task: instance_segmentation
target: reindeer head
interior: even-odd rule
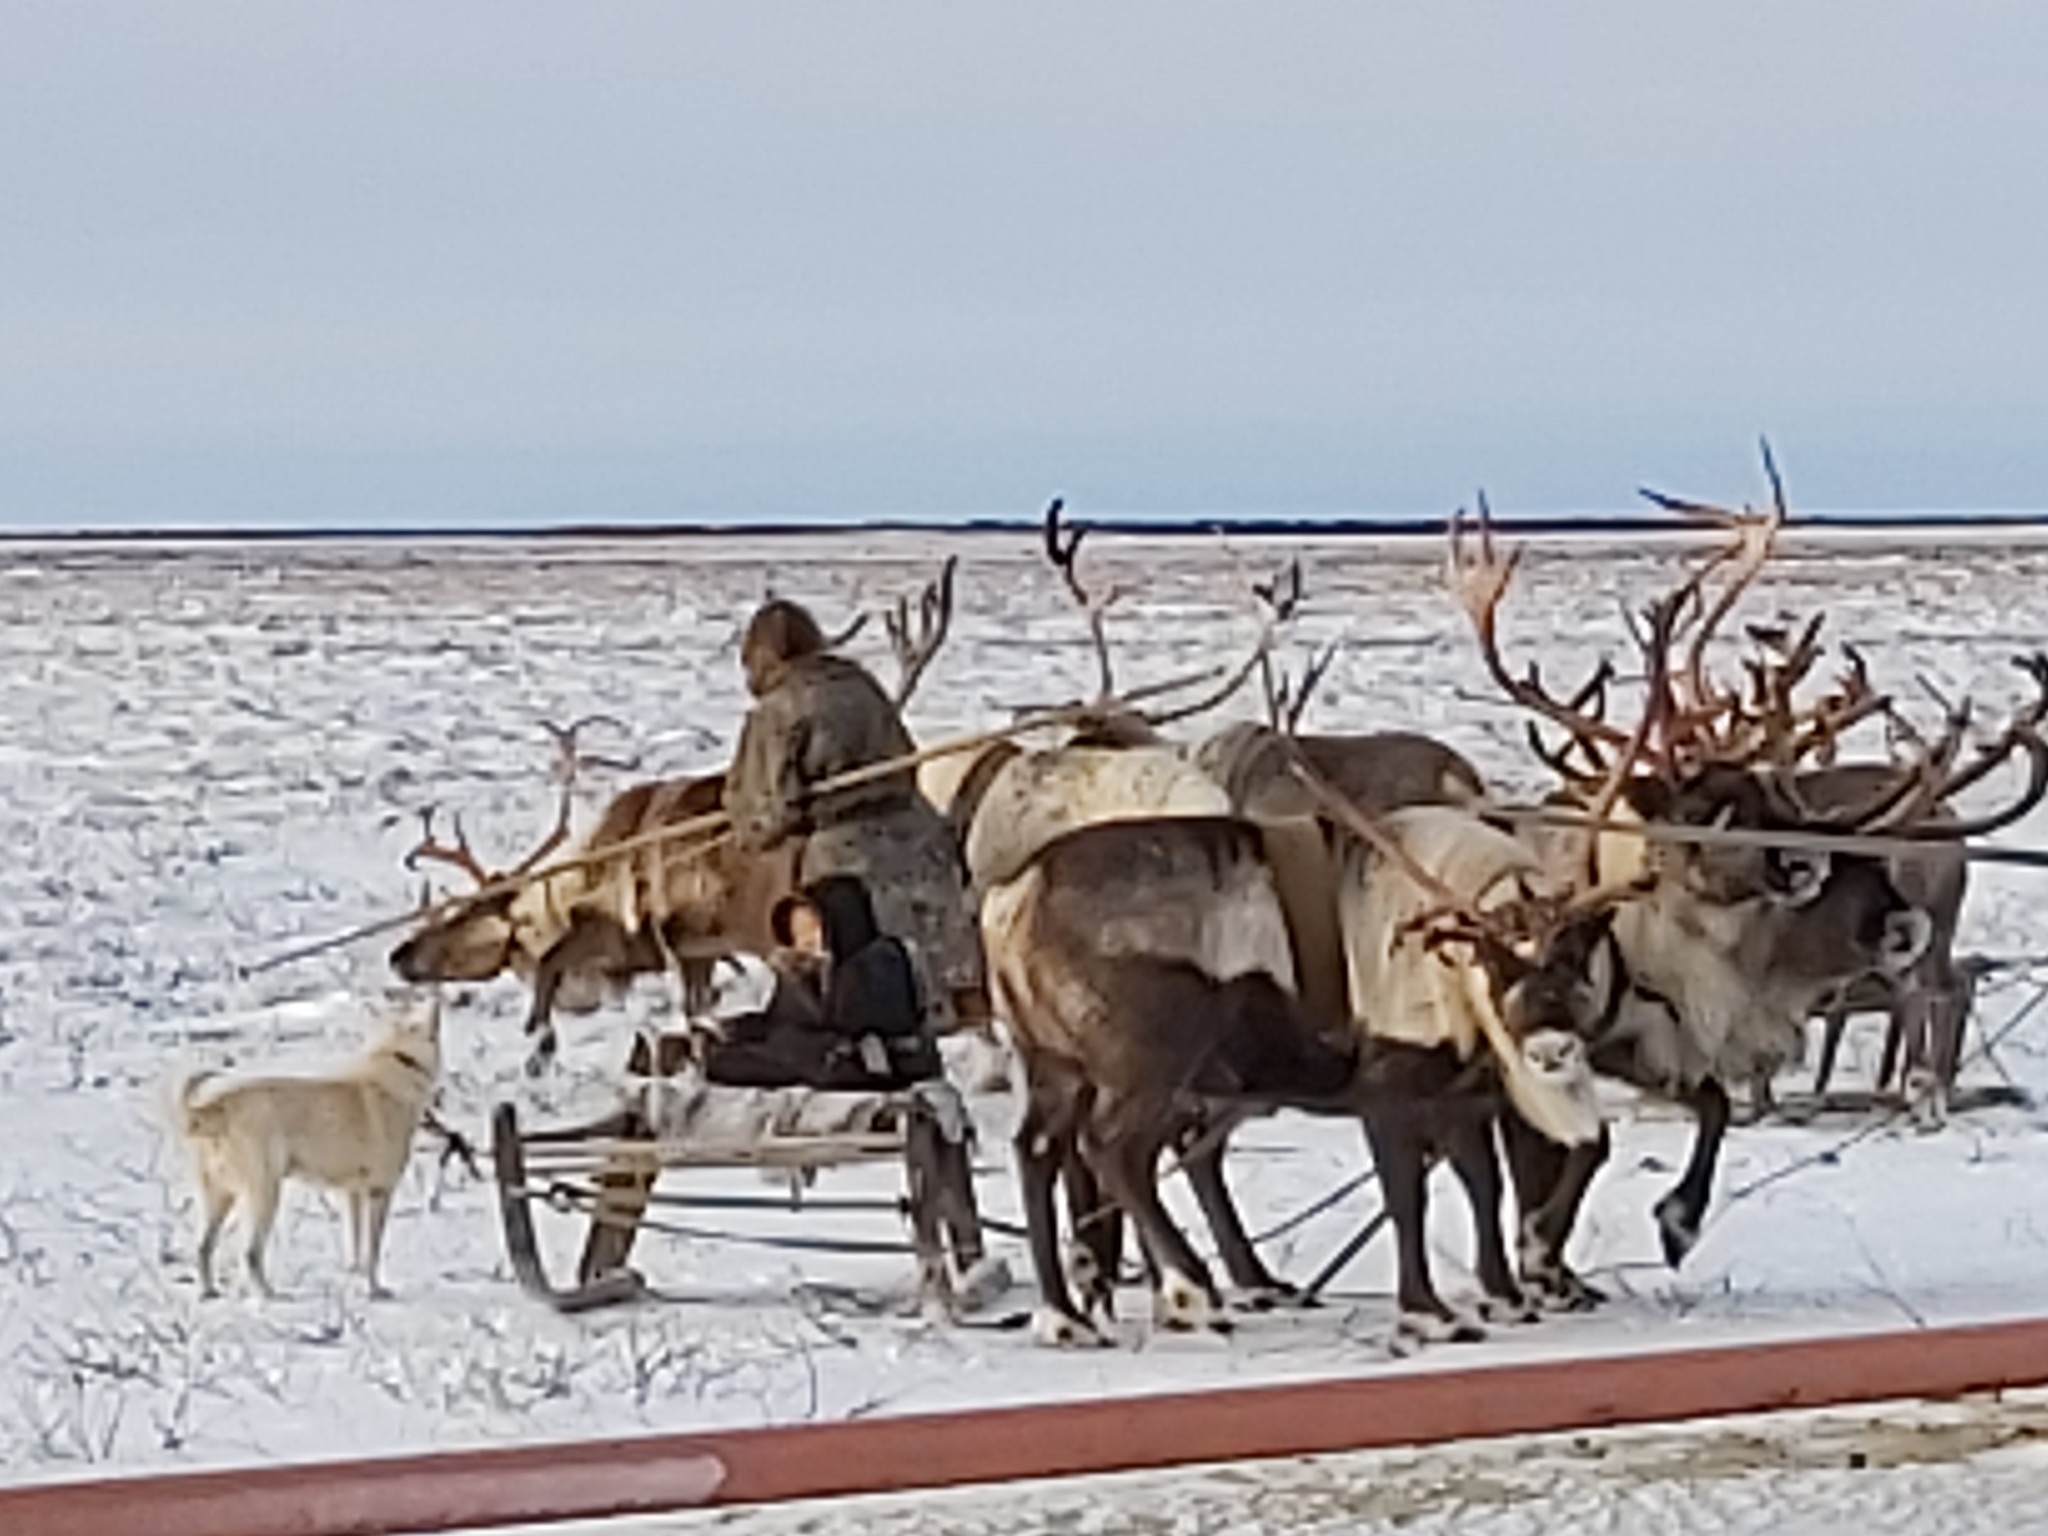
[[[520,960],[530,963],[535,957],[523,955],[516,942],[518,930],[510,911],[519,889],[510,887],[460,903],[443,915],[432,917],[390,952],[389,961],[396,974],[409,983],[448,981],[471,982],[491,979]],[[448,863],[468,875],[480,892],[502,884],[502,878],[486,868],[472,851],[457,818],[454,843],[443,843],[433,835],[433,808],[423,811],[423,838],[406,856],[406,867],[414,870],[422,859]]]
[[[1590,892],[1553,894],[1534,889],[1526,875],[1518,875],[1510,899],[1447,902],[1408,924],[1474,997],[1470,1015],[1486,1033],[1491,1063],[1519,1114],[1560,1142],[1580,1145],[1598,1136],[1600,1121],[1584,1025],[1598,1009],[1592,995],[1600,952],[1610,945],[1616,906],[1642,893],[1639,885],[1602,888]]]
[[[563,726],[542,722],[556,746],[552,774],[558,786],[557,819],[541,842],[514,865],[498,873],[487,868],[470,846],[458,815],[453,821],[453,843],[436,838],[432,806],[422,812],[422,838],[405,856],[405,867],[415,871],[422,860],[448,864],[469,878],[477,894],[440,911],[422,900],[423,924],[389,954],[389,964],[407,982],[488,980],[509,968],[524,974],[536,962],[545,943],[522,919],[527,876],[568,839],[575,782],[580,771],[587,766],[626,767],[632,765],[584,753],[578,748],[578,732],[601,721],[617,725],[610,717],[592,715]]]

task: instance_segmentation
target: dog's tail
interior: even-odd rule
[[[206,1084],[223,1076],[217,1069],[202,1069],[186,1075],[172,1091],[171,1102],[178,1130],[188,1140],[207,1135],[215,1126],[220,1118],[213,1098],[205,1093]]]

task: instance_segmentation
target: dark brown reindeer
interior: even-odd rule
[[[1697,1240],[1730,1107],[1724,1085],[1770,1071],[1800,1049],[1805,1018],[1846,982],[1875,973],[1898,977],[1924,953],[1932,923],[1894,879],[1892,860],[1813,847],[1812,833],[1880,832],[1927,841],[1930,853],[2023,813],[2048,785],[2048,761],[2027,710],[1967,768],[1957,769],[1962,723],[1908,761],[1859,779],[1816,780],[1805,758],[1830,752],[1843,729],[1884,710],[1857,666],[1841,690],[1812,706],[1794,706],[1790,689],[1811,661],[1789,663],[1748,697],[1713,686],[1703,661],[1714,630],[1763,566],[1783,508],[1769,515],[1733,514],[1660,499],[1734,527],[1739,541],[1698,569],[1658,611],[1663,623],[1637,639],[1644,652],[1647,733],[1632,734],[1607,723],[1588,689],[1565,700],[1549,694],[1534,671],[1516,678],[1498,656],[1494,615],[1515,563],[1496,559],[1483,526],[1476,560],[1454,539],[1455,584],[1477,630],[1488,669],[1513,700],[1569,732],[1568,747],[1544,756],[1558,767],[1576,750],[1588,768],[1565,768],[1570,796],[1586,804],[1591,772],[1607,772],[1617,752],[1639,753],[1644,771],[1613,781],[1591,809],[1618,818],[1787,835],[1786,846],[1648,843],[1633,835],[1600,834],[1577,844],[1599,877],[1662,869],[1651,896],[1620,913],[1581,1019],[1597,1069],[1690,1107],[1700,1127],[1684,1176],[1655,1208],[1666,1259],[1676,1266]],[[1510,1117],[1503,1125],[1521,1213],[1523,1277],[1559,1299],[1580,1304],[1596,1298],[1563,1264],[1563,1245],[1607,1140],[1567,1152]],[[1934,814],[1944,799],[1988,774],[2018,750],[2033,762],[2027,792],[2000,814],[1968,823]],[[1726,566],[1729,578],[1711,607],[1704,599],[1708,576]]]
[[[1959,1065],[1963,1035],[1972,1004],[1978,967],[1956,956],[1955,942],[1969,874],[1962,841],[2010,825],[2032,809],[2036,799],[2024,795],[2001,811],[1966,822],[1949,802],[2003,761],[2004,752],[1981,753],[1973,766],[1950,778],[1938,797],[1928,802],[1915,836],[1935,838],[1925,850],[1896,856],[1890,861],[1894,882],[1933,922],[1930,943],[1918,962],[1896,977],[1879,971],[1854,979],[1829,998],[1814,1093],[1824,1096],[1847,1017],[1854,1011],[1884,1012],[1889,1028],[1875,1086],[1885,1088],[1903,1052],[1906,1100],[1932,1121],[1940,1121]],[[1827,765],[1796,775],[1794,785],[1804,803],[1824,809],[1870,801],[1897,769],[1891,764],[1856,762]],[[2035,684],[2036,698],[2007,726],[2007,737],[2038,729],[2048,711],[2048,659],[2038,655],[2015,660]],[[1952,729],[1967,721],[1967,709],[1950,708]],[[1853,678],[1860,679],[1864,665],[1852,649]],[[2025,749],[2024,740],[2012,739],[2009,745]]]
[[[1506,872],[1534,874],[1531,851],[1467,813],[1441,809],[1396,822],[1387,859],[1356,855],[1341,876],[1372,891],[1357,954],[1398,949],[1399,961],[1365,961],[1374,974],[1423,972],[1406,986],[1422,1014],[1440,1015],[1420,1043],[1368,1032],[1348,1009],[1337,867],[1302,794],[1282,805],[1277,781],[1297,760],[1278,732],[1240,733],[1218,753],[1239,792],[1257,801],[1262,823],[1144,800],[1134,793],[1157,745],[1144,727],[1008,761],[1044,764],[1042,777],[1010,779],[1039,808],[1065,789],[1043,833],[976,865],[992,990],[1023,1058],[1027,1100],[1016,1146],[1042,1299],[1040,1336],[1060,1342],[1097,1338],[1085,1312],[1108,1307],[1122,1215],[1135,1222],[1157,1287],[1155,1310],[1170,1327],[1215,1322],[1220,1299],[1206,1270],[1157,1199],[1157,1160],[1177,1149],[1234,1285],[1257,1294],[1280,1289],[1253,1252],[1221,1177],[1222,1136],[1244,1115],[1288,1104],[1355,1114],[1363,1096],[1386,1106],[1406,1314],[1440,1331],[1452,1318],[1431,1285],[1421,1243],[1421,1154],[1445,1145],[1480,1211],[1483,1282],[1506,1301],[1520,1302],[1501,1238],[1498,1165],[1481,1137],[1504,1077],[1535,1098],[1530,1110],[1561,1135],[1598,1128],[1590,1113],[1543,1115],[1537,1107],[1569,1060],[1530,1065],[1523,1048],[1576,1050],[1556,1011],[1598,914],[1519,935],[1479,910],[1490,883]],[[1477,794],[1477,775],[1455,755],[1418,737],[1388,737],[1359,752],[1334,737],[1320,758],[1348,779],[1378,750],[1415,764],[1414,795],[1464,799]],[[1086,1310],[1076,1308],[1056,1252],[1052,1189],[1064,1178],[1085,1254]],[[1468,901],[1418,865],[1403,839],[1473,880]],[[1464,934],[1408,935],[1403,924],[1442,911],[1466,911]],[[1095,607],[1083,591],[1105,691],[1115,686]],[[1432,1011],[1429,976],[1446,968],[1465,979]],[[970,828],[990,813],[971,772],[963,793]],[[1048,547],[1057,566],[1074,552],[1049,518]],[[1201,808],[1214,805],[1220,782],[1198,778]],[[1167,750],[1154,789],[1184,761]],[[1356,811],[1341,793],[1323,788],[1344,814]]]
[[[1102,616],[1117,592],[1099,598],[1081,578],[1076,559],[1085,529],[1065,524],[1058,501],[1047,511],[1046,557],[1085,616],[1096,655],[1100,724],[1080,728],[1064,745],[1035,752],[1000,746],[969,767],[952,799],[952,812],[980,891],[1017,879],[1038,851],[1077,827],[1169,817],[1218,817],[1235,810],[1259,818],[1263,856],[1277,875],[1293,944],[1337,954],[1330,860],[1294,770],[1297,748],[1274,726],[1233,725],[1190,754],[1164,741],[1159,728],[1219,703],[1252,675],[1261,675],[1275,726],[1293,728],[1335,651],[1324,649],[1298,684],[1277,680],[1271,660],[1271,632],[1290,617],[1302,591],[1298,565],[1257,590],[1262,616],[1260,640],[1222,689],[1193,707],[1149,714],[1119,698]],[[1298,749],[1352,801],[1372,810],[1410,802],[1470,802],[1482,792],[1476,772],[1459,755],[1425,737],[1392,731],[1368,737],[1301,737]],[[1212,1104],[1200,1113],[1184,1106],[1163,1129],[1200,1203],[1233,1286],[1256,1306],[1288,1292],[1254,1254],[1230,1199],[1222,1172],[1225,1139],[1238,1112]],[[1120,1245],[1117,1206],[1105,1203],[1087,1158],[1072,1155],[1071,1131],[1052,1134],[1077,1241],[1074,1266],[1087,1310],[1108,1313]],[[1316,1019],[1342,1021],[1343,975],[1333,963],[1309,967],[1300,1004]],[[1064,1127],[1074,1114],[1075,1093],[1040,1085],[1037,1118]],[[1183,1267],[1160,1306],[1171,1321],[1189,1304]],[[1068,1301],[1048,1302],[1056,1331],[1073,1331]],[[1027,1189],[1054,1177],[1026,1155]],[[1070,869],[1074,855],[1061,854],[1060,869]]]
[[[449,864],[491,892],[427,923],[391,952],[391,965],[407,981],[482,981],[509,970],[528,982],[532,995],[524,1030],[533,1040],[527,1071],[543,1072],[558,1047],[551,1016],[558,1006],[587,1012],[640,975],[677,972],[691,1013],[709,1006],[717,961],[736,952],[765,953],[775,944],[770,921],[775,902],[795,888],[794,849],[772,855],[749,853],[701,824],[721,812],[724,776],[711,774],[639,783],[616,795],[573,851],[575,867],[525,880],[568,840],[575,735],[550,728],[562,746],[557,775],[563,787],[555,825],[541,845],[507,872],[492,872],[475,856],[457,823],[453,844],[434,838],[430,814],[425,836],[406,858],[410,868],[423,858]],[[898,666],[897,704],[906,703],[949,633],[957,559],[950,558],[914,602],[900,597],[885,621]],[[701,828],[664,841],[651,835],[688,823]],[[841,643],[861,627],[859,618],[833,642]],[[621,844],[615,857],[595,857]]]
[[[1428,806],[1386,816],[1381,847],[1354,849],[1342,890],[1348,956],[1383,996],[1401,992],[1400,1018],[1386,1029],[1304,1007],[1303,965],[1344,965],[1345,955],[1315,954],[1298,944],[1260,826],[1239,819],[1183,817],[1098,823],[1066,833],[1040,848],[1021,875],[989,892],[981,914],[997,1003],[1017,1039],[1028,1092],[1016,1148],[1041,1297],[1040,1338],[1071,1343],[1100,1337],[1069,1293],[1054,1238],[1053,1182],[1077,1164],[1097,1180],[1109,1206],[1134,1222],[1156,1278],[1155,1312],[1168,1326],[1216,1325],[1221,1302],[1207,1269],[1159,1202],[1156,1165],[1164,1150],[1213,1137],[1246,1114],[1287,1106],[1368,1117],[1400,1240],[1402,1310],[1407,1324],[1438,1332],[1455,1320],[1432,1286],[1422,1242],[1424,1156],[1441,1145],[1465,1180],[1480,1224],[1481,1283],[1505,1301],[1520,1303],[1501,1237],[1498,1166],[1483,1131],[1503,1090],[1560,1136],[1592,1136],[1598,1119],[1571,1090],[1577,1051],[1564,1001],[1613,891],[1542,903],[1519,882],[1538,873],[1529,849],[1463,811]],[[1257,1263],[1211,1161],[1183,1157],[1228,1268]],[[1096,1239],[1100,1275],[1113,1275],[1115,1242]],[[1114,1214],[1088,1215],[1112,1233]]]

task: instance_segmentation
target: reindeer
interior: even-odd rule
[[[557,1006],[588,1010],[640,974],[678,973],[686,1010],[697,1014],[711,1004],[715,964],[735,952],[764,953],[774,945],[770,918],[776,902],[795,888],[794,848],[770,856],[742,850],[725,837],[703,831],[666,841],[651,836],[663,828],[702,823],[720,813],[725,776],[718,773],[640,783],[615,796],[574,852],[571,869],[526,879],[568,840],[577,727],[549,728],[558,741],[557,778],[562,788],[555,825],[540,845],[507,872],[492,872],[472,851],[457,820],[453,844],[434,836],[432,811],[426,812],[422,840],[406,856],[409,869],[426,859],[452,865],[489,892],[426,924],[392,951],[390,963],[408,981],[480,981],[509,969],[528,981],[532,995],[524,1030],[534,1041],[526,1066],[531,1075],[544,1071],[558,1048],[550,1017]],[[884,620],[898,669],[896,705],[905,705],[949,633],[957,556],[911,601],[900,596]],[[863,626],[864,614],[833,638],[841,645]],[[598,857],[620,844],[616,857]]]
[[[1489,1130],[1502,1101],[1564,1143],[1591,1143],[1601,1132],[1573,1004],[1594,950],[1639,886],[1550,890],[1536,849],[1458,806],[1411,806],[1371,817],[1299,764],[1336,843],[1335,882],[1320,891],[1340,947],[1315,942],[1301,918],[1318,893],[1284,890],[1297,866],[1274,854],[1282,824],[1198,817],[1105,821],[1064,833],[1038,849],[1020,875],[988,892],[981,915],[995,996],[1016,1037],[1028,1093],[1016,1147],[1041,1294],[1039,1337],[1058,1343],[1099,1339],[1055,1263],[1051,1189],[1061,1172],[1099,1181],[1112,1210],[1080,1208],[1098,1280],[1114,1273],[1116,1212],[1134,1220],[1156,1276],[1155,1314],[1169,1326],[1215,1325],[1220,1299],[1208,1274],[1159,1204],[1155,1184],[1159,1152],[1194,1140],[1205,1153],[1243,1115],[1281,1107],[1363,1116],[1398,1234],[1402,1330],[1436,1338],[1474,1336],[1435,1293],[1423,1244],[1424,1174],[1430,1153],[1444,1152],[1465,1185],[1479,1231],[1479,1279],[1491,1298],[1513,1310],[1525,1305],[1502,1243],[1499,1172]],[[1261,1276],[1212,1159],[1182,1157],[1234,1283]],[[1336,966],[1335,998],[1311,973]]]
[[[1899,977],[1925,952],[1932,925],[1895,880],[1887,859],[1811,848],[1810,833],[1885,833],[1928,842],[1930,852],[2023,815],[2048,787],[2048,753],[2035,730],[2039,710],[2024,711],[1969,768],[1955,772],[1962,722],[1910,761],[1869,777],[1852,799],[1839,779],[1826,808],[1804,792],[1815,784],[1800,765],[1854,723],[1885,711],[1857,666],[1839,692],[1813,706],[1795,707],[1790,688],[1811,664],[1800,656],[1759,678],[1749,700],[1710,683],[1703,660],[1713,632],[1763,566],[1784,510],[1774,467],[1775,511],[1737,514],[1657,496],[1661,504],[1708,515],[1738,533],[1737,542],[1690,576],[1635,632],[1645,665],[1643,720],[1632,733],[1604,721],[1600,690],[1611,669],[1567,699],[1548,693],[1534,669],[1517,678],[1498,655],[1495,615],[1516,563],[1495,557],[1483,505],[1476,559],[1453,523],[1452,584],[1474,625],[1489,672],[1514,701],[1568,732],[1567,747],[1542,753],[1557,768],[1576,749],[1602,776],[1587,818],[1669,822],[1787,836],[1791,846],[1720,845],[1704,832],[1693,847],[1646,843],[1641,836],[1602,831],[1579,845],[1590,878],[1651,877],[1651,895],[1621,911],[1592,971],[1580,1021],[1597,1069],[1691,1108],[1699,1128],[1684,1176],[1654,1207],[1666,1260],[1676,1267],[1697,1241],[1730,1108],[1724,1084],[1769,1071],[1800,1048],[1805,1018],[1843,984],[1873,973]],[[1510,1118],[1503,1127],[1521,1213],[1523,1278],[1566,1304],[1587,1305],[1598,1297],[1563,1265],[1562,1247],[1606,1140],[1567,1152]],[[2026,792],[1999,814],[1969,822],[1932,815],[1941,802],[2023,749],[2034,765]],[[1592,778],[1566,767],[1568,794],[1586,806]],[[1704,601],[1708,576],[1726,566],[1730,576],[1711,608]],[[1681,655],[1676,642],[1690,619],[1691,641]]]
[[[1922,958],[1896,977],[1879,972],[1857,977],[1828,998],[1821,1056],[1815,1079],[1815,1095],[1824,1094],[1847,1015],[1856,1009],[1887,1012],[1890,1026],[1876,1083],[1884,1087],[1904,1046],[1906,1099],[1938,1123],[1954,1079],[1979,967],[1957,959],[1954,945],[1969,874],[1963,841],[2012,824],[2036,805],[2041,793],[2031,790],[1998,812],[1966,822],[1947,802],[1986,776],[2014,750],[2028,751],[2037,775],[2041,770],[2029,740],[2048,714],[2048,660],[2038,655],[2014,659],[2035,685],[2036,699],[2015,714],[1996,750],[1981,752],[1973,764],[1959,772],[1947,772],[1938,788],[1924,788],[1915,810],[1893,810],[1886,819],[1928,842],[1927,848],[1893,857],[1892,878],[1929,916],[1934,927]],[[1835,763],[1796,774],[1793,787],[1804,804],[1828,811],[1877,799],[1896,769],[1892,764]],[[1952,759],[1969,716],[1968,704],[1947,706],[1950,736],[1928,753],[1933,760]],[[1862,658],[1846,646],[1851,663],[1845,694],[1869,693]]]
[[[390,964],[407,981],[484,981],[509,969],[529,985],[530,1003],[523,1030],[533,1043],[525,1066],[530,1076],[544,1071],[558,1050],[552,1015],[558,1006],[586,1013],[640,975],[678,972],[686,1009],[695,1014],[710,1005],[716,959],[732,951],[764,952],[772,943],[767,918],[774,901],[793,887],[791,872],[741,855],[727,842],[643,847],[554,875],[524,880],[566,837],[566,793],[562,817],[541,846],[505,872],[489,870],[473,852],[457,821],[453,844],[436,838],[428,811],[422,840],[406,855],[409,868],[426,859],[448,864],[468,875],[485,894],[426,924],[391,951]],[[586,857],[668,825],[698,821],[719,810],[723,779],[717,774],[639,783],[613,799],[574,853]]]
[[[1005,742],[968,764],[952,789],[949,808],[977,890],[986,893],[1018,877],[1041,850],[1068,831],[1100,823],[1173,817],[1216,818],[1247,811],[1259,820],[1265,858],[1274,870],[1294,941],[1331,956],[1336,952],[1328,859],[1290,770],[1294,752],[1281,732],[1293,729],[1336,651],[1326,646],[1298,684],[1276,676],[1271,653],[1272,630],[1293,615],[1303,591],[1299,563],[1253,589],[1262,613],[1259,641],[1218,692],[1187,708],[1149,714],[1137,707],[1137,692],[1119,698],[1104,617],[1121,591],[1094,589],[1081,578],[1077,557],[1086,528],[1063,523],[1060,501],[1049,506],[1043,534],[1046,559],[1084,615],[1096,656],[1098,689],[1093,715],[1062,745],[1030,753]],[[1368,808],[1417,801],[1470,801],[1482,792],[1476,771],[1453,751],[1414,733],[1389,732],[1369,737],[1297,738],[1310,762]],[[1232,1285],[1255,1306],[1290,1294],[1257,1260],[1231,1203],[1222,1174],[1224,1143],[1234,1117],[1228,1112],[1182,1115],[1174,1135],[1181,1162],[1209,1221]],[[1114,1208],[1101,1206],[1096,1178],[1084,1158],[1068,1157],[1062,1169],[1077,1243],[1073,1264],[1091,1310],[1109,1311],[1118,1246]],[[1236,725],[1189,752],[1162,739],[1160,728],[1222,702],[1255,674],[1263,680],[1271,726]],[[1336,1017],[1341,1007],[1342,968],[1310,966],[1304,1003],[1316,1017]]]

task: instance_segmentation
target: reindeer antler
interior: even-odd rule
[[[885,625],[899,671],[899,682],[893,699],[899,711],[907,704],[931,662],[948,636],[953,609],[954,580],[958,565],[958,555],[948,555],[937,578],[926,583],[918,595],[914,621],[909,598],[899,595],[892,611],[885,615]]]
[[[455,839],[453,844],[441,842],[435,837],[433,823],[438,809],[430,805],[421,809],[422,839],[404,855],[404,867],[410,871],[416,871],[422,859],[451,865],[470,877],[480,887],[491,884],[494,877],[482,864],[469,845],[458,813],[451,818]]]
[[[1247,587],[1260,622],[1260,635],[1254,660],[1262,683],[1268,722],[1274,730],[1293,735],[1313,695],[1341,646],[1337,640],[1330,641],[1320,652],[1313,653],[1298,683],[1272,656],[1275,632],[1300,614],[1305,590],[1301,564],[1298,555],[1267,580],[1247,580]]]
[[[1307,707],[1341,649],[1341,639],[1332,639],[1311,657],[1298,681],[1282,670],[1272,696],[1272,702],[1276,715],[1275,728],[1289,735],[1296,734]]]
[[[1113,670],[1105,630],[1106,609],[1123,595],[1121,588],[1113,586],[1099,598],[1092,596],[1080,581],[1077,564],[1079,550],[1089,527],[1063,522],[1064,498],[1055,497],[1048,506],[1043,527],[1043,540],[1046,557],[1060,575],[1071,597],[1085,614],[1098,661],[1100,687],[1097,698],[1105,702],[1114,696]]]
[[[1968,701],[1949,707],[1948,725],[1938,743],[1924,749],[1918,762],[1907,769],[1908,792],[1882,814],[1868,818],[1859,828],[1947,841],[1979,836],[2015,823],[2048,796],[2048,745],[2040,731],[2048,712],[2048,656],[2038,651],[2013,661],[2035,685],[2035,697],[2015,711],[2003,728],[1959,769],[1955,764],[1969,719]],[[1938,806],[1984,779],[2016,753],[2024,753],[2029,763],[2029,778],[2020,795],[2001,809],[1975,818],[1927,821]]]
[[[507,878],[517,878],[536,867],[568,839],[570,833],[574,791],[580,772],[588,766],[633,766],[581,752],[578,743],[579,732],[590,725],[606,723],[625,729],[622,723],[607,715],[588,715],[563,726],[546,720],[540,722],[555,744],[555,755],[550,767],[550,776],[558,786],[557,811],[555,822],[540,844],[508,872]]]
[[[1782,482],[1767,440],[1760,443],[1765,470],[1773,492],[1772,508],[1761,512],[1746,507],[1737,510],[1640,487],[1639,493],[1655,505],[1735,532],[1736,541],[1707,559],[1675,594],[1679,607],[1697,603],[1703,612],[1690,646],[1683,671],[1694,711],[1711,711],[1725,707],[1729,701],[1712,689],[1706,677],[1705,656],[1709,643],[1736,604],[1766,566],[1787,514]],[[1724,566],[1732,568],[1728,581],[1710,609],[1705,606],[1704,592],[1708,578]]]
[[[1489,503],[1482,492],[1477,499],[1477,545],[1474,549],[1463,508],[1451,516],[1447,580],[1453,595],[1473,624],[1489,674],[1513,701],[1563,727],[1595,761],[1604,761],[1600,748],[1626,745],[1630,734],[1585,711],[1585,703],[1595,697],[1605,697],[1591,684],[1581,688],[1568,700],[1557,699],[1543,687],[1539,670],[1532,662],[1525,677],[1517,678],[1508,669],[1499,651],[1498,610],[1522,557],[1519,548],[1503,559],[1495,549]],[[1604,687],[1604,675],[1596,671],[1596,677]]]

